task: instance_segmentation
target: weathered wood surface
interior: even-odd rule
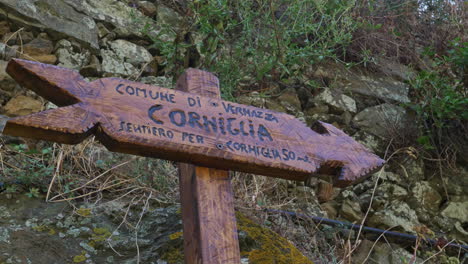
[[[329,124],[318,121],[311,129],[290,115],[221,100],[115,78],[104,78],[88,83],[75,71],[44,64],[15,59],[8,63],[7,71],[19,84],[32,90],[61,107],[30,115],[11,119],[7,122],[4,133],[16,136],[30,137],[64,143],[74,144],[93,134],[111,151],[154,157],[190,163],[208,167],[241,171],[294,180],[304,180],[316,173],[336,175],[335,184],[346,185],[379,168],[384,161],[340,130]]]
[[[233,194],[228,171],[196,166],[184,163],[179,163],[179,177],[184,236],[185,263],[190,264],[240,264],[240,251],[238,242],[236,221],[234,209]],[[219,87],[217,78],[212,74],[200,70],[190,69],[178,79],[176,89],[194,94],[215,98],[219,98]]]

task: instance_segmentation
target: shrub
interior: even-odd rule
[[[307,66],[327,58],[335,58],[337,53],[351,41],[352,33],[356,26],[351,14],[355,1],[338,1],[334,0],[324,1],[307,0],[297,1],[282,1],[272,0],[250,1],[205,0],[193,2],[192,9],[194,13],[193,24],[202,33],[206,35],[205,41],[201,45],[200,50],[202,54],[201,66],[219,74],[224,96],[233,100],[238,85],[241,81],[255,89],[260,89],[266,83],[300,75]],[[249,76],[255,77],[250,80]]]
[[[421,71],[414,80],[409,83],[414,90],[413,102],[410,106],[418,114],[421,131],[421,137],[417,140],[427,149],[433,150],[439,153],[445,152],[448,147],[458,151],[461,143],[457,140],[466,140],[467,131],[468,109],[468,92],[466,88],[467,80],[468,42],[462,42],[459,38],[451,42],[451,46],[446,55],[440,55],[429,49],[424,53],[431,58],[433,62],[430,69]]]

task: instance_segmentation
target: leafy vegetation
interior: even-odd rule
[[[220,74],[225,97],[233,98],[236,93],[237,84],[251,76],[255,78],[251,84],[260,88],[267,82],[280,80],[291,77],[297,77],[310,65],[327,58],[336,58],[336,54],[351,41],[353,29],[357,26],[350,15],[355,1],[315,1],[311,0],[293,1],[275,1],[271,0],[253,1],[240,1],[234,2],[225,0],[221,1],[208,0],[195,2],[192,7],[194,11],[194,26],[207,37],[200,49],[202,55],[201,66]]]
[[[437,54],[433,49],[426,49],[425,55],[433,61],[429,69],[420,71],[416,78],[410,81],[411,86],[414,90],[413,102],[410,106],[417,114],[420,122],[421,134],[417,141],[429,150],[443,151],[448,147],[457,148],[456,144],[447,144],[453,136],[452,131],[465,130],[464,124],[468,119],[468,95],[466,74],[468,59],[468,42],[463,42],[459,39],[455,39],[452,44],[446,55]]]
[[[3,172],[0,177],[0,183],[2,183],[4,188],[7,193],[15,193],[23,189],[28,190],[27,195],[31,197],[36,197],[39,193],[40,188],[45,192],[45,187],[44,182],[48,181],[53,176],[54,167],[50,162],[52,155],[52,148],[46,147],[41,150],[29,149],[27,145],[23,144],[11,144],[9,150],[14,153],[16,153],[16,157],[15,162],[17,162],[17,166],[6,166],[3,168]]]

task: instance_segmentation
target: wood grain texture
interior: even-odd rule
[[[180,192],[184,232],[184,241],[185,263],[190,264],[240,264],[240,252],[237,234],[237,228],[233,200],[233,194],[228,171],[196,166],[180,162],[179,167]],[[199,70],[189,69],[177,80],[176,89],[187,92],[215,98],[220,98],[219,84],[218,79],[212,74]]]
[[[14,59],[8,65],[7,72],[22,85],[60,106],[68,106],[25,117],[13,118],[7,122],[4,132],[6,134],[43,139],[72,144],[79,142],[88,135],[94,134],[109,150],[113,151],[185,162],[208,167],[241,171],[294,180],[304,180],[315,174],[334,174],[335,185],[342,186],[350,184],[381,166],[385,162],[340,130],[329,124],[318,121],[311,129],[290,115],[225,101],[211,97],[212,93],[204,91],[204,87],[217,84],[217,79],[211,78],[195,81],[190,88],[203,94],[199,96],[192,94],[115,78],[104,78],[88,83],[75,71],[29,61]],[[181,79],[191,77],[186,74]]]

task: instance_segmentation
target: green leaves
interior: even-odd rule
[[[431,57],[434,62],[431,69],[421,71],[416,78],[409,82],[414,91],[413,103],[408,106],[415,111],[419,117],[422,134],[417,140],[426,150],[435,149],[436,145],[442,144],[438,138],[445,138],[440,134],[444,131],[450,131],[456,125],[468,120],[468,93],[463,80],[465,72],[464,68],[468,59],[468,46],[466,42],[462,43],[459,39],[455,39],[452,43],[452,48],[443,56],[438,55],[430,49],[425,49],[425,55]]]
[[[249,1],[206,0],[193,2],[191,8],[194,13],[193,28],[206,35],[201,51],[202,55],[201,66],[219,74],[223,96],[227,99],[234,99],[239,83],[244,80],[246,76],[254,76],[251,86],[261,86],[261,82],[277,81],[288,78],[299,76],[308,65],[329,58],[335,58],[337,49],[348,44],[351,40],[353,31],[358,26],[352,17],[351,10],[354,5],[354,1],[338,1],[334,0],[324,1],[307,0],[295,1],[281,1],[271,0]]]

